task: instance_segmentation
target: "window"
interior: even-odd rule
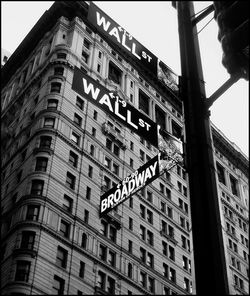
[[[28,261],[22,260],[18,260],[16,266],[15,281],[21,281],[28,282],[29,276],[30,266],[30,262]]]
[[[116,145],[114,143],[113,152],[114,154],[119,157],[120,152],[120,148]]]
[[[152,254],[148,252],[147,257],[147,262],[146,262],[148,266],[150,266],[152,269],[154,266],[154,258]]]
[[[166,203],[162,201],[160,203],[160,208],[163,213],[167,212],[166,211]]]
[[[82,110],[84,109],[84,102],[78,95],[76,98],[76,106]]]
[[[58,100],[53,99],[49,99],[47,105],[47,109],[52,110],[56,110],[58,106]]]
[[[172,132],[173,136],[177,137],[177,138],[181,139],[182,133],[182,129],[176,122],[172,120]]]
[[[170,267],[169,270],[169,278],[172,282],[176,282],[176,271],[174,269]]]
[[[147,243],[153,246],[153,233],[151,231],[147,230]]]
[[[107,260],[110,265],[114,267],[115,267],[116,261],[116,253],[110,250],[109,251],[108,256],[108,260]]]
[[[144,206],[140,204],[140,216],[145,219],[145,206]]]
[[[82,51],[82,59],[87,65],[88,61],[89,56],[86,52]]]
[[[148,290],[152,293],[154,293],[155,281],[153,278],[149,277],[148,278]]]
[[[54,75],[63,75],[64,72],[64,68],[62,67],[55,67],[54,70]]]
[[[175,249],[171,246],[169,246],[169,258],[174,261],[175,259]]]
[[[143,152],[140,148],[140,159],[143,161],[145,161],[145,155],[144,150]]]
[[[101,289],[105,290],[105,283],[106,277],[105,273],[101,272],[103,271],[98,271],[98,277],[97,281],[98,285]]]
[[[149,210],[147,210],[147,221],[151,224],[153,224],[153,212],[152,212]]]
[[[91,144],[90,147],[90,155],[94,157],[95,152],[95,148],[94,145]]]
[[[77,125],[81,127],[82,123],[82,119],[79,115],[75,113],[74,116],[74,121]]]
[[[184,290],[188,291],[186,292],[191,292],[190,289],[190,284],[191,284],[189,280],[190,279],[188,279],[184,277]]]
[[[116,294],[115,293],[115,280],[113,278],[109,277],[107,279],[107,292],[111,294],[112,295]]]
[[[105,157],[104,161],[104,165],[108,168],[110,169],[111,167],[111,159],[110,159],[107,157]]]
[[[167,256],[168,252],[168,244],[164,241],[162,241],[162,250],[163,254]]]
[[[48,127],[53,128],[55,123],[55,118],[49,117],[51,118],[48,117],[44,119],[44,127]]]
[[[146,263],[146,250],[144,248],[140,247],[140,260],[144,263]]]
[[[84,222],[87,223],[89,222],[89,211],[85,209],[84,212]]]
[[[157,106],[155,108],[156,123],[160,125],[165,131],[166,129],[166,123],[165,116],[165,112]]]
[[[71,140],[77,144],[78,146],[80,143],[80,136],[74,132],[72,132],[71,136]]]
[[[160,192],[163,193],[164,193],[165,188],[163,184],[161,182],[160,185]]]
[[[97,120],[98,114],[99,113],[95,110],[94,109],[93,117],[96,121]]]
[[[57,249],[56,264],[59,266],[63,268],[66,268],[67,264],[67,261],[68,251],[63,248],[60,246],[59,245]]]
[[[95,137],[96,137],[96,130],[93,126],[92,128],[92,136]]]
[[[86,189],[86,199],[90,200],[91,194],[91,188],[87,186]]]
[[[67,212],[72,213],[72,211],[73,199],[68,196],[65,194],[64,196],[63,207]]]
[[[40,139],[40,146],[38,147],[43,148],[50,148],[51,146],[51,144],[52,138],[48,136],[41,136]]]
[[[69,238],[70,228],[70,224],[67,222],[63,220],[61,220],[60,227],[60,234],[65,237],[68,238]]]
[[[69,162],[72,166],[77,167],[78,161],[78,155],[76,154],[72,151],[70,151],[69,156]]]
[[[98,58],[101,59],[102,57],[102,52],[100,50],[98,53]]]
[[[166,197],[170,199],[171,199],[171,190],[167,188],[166,189]]]
[[[37,195],[41,196],[43,191],[44,181],[42,180],[32,180],[31,193],[31,195]]]
[[[163,291],[163,295],[170,295],[170,288],[169,287],[165,287],[164,285]],[[172,295],[173,295],[173,294],[172,293]]]
[[[134,144],[131,140],[130,143],[130,150],[134,151]]]
[[[168,278],[169,276],[169,268],[167,264],[163,263],[163,273],[164,277]]]
[[[85,48],[90,49],[90,46],[91,44],[85,37],[84,40],[83,44]]]
[[[36,171],[41,171],[46,172],[47,167],[48,159],[44,157],[37,157],[36,162],[35,172]]]
[[[112,141],[108,138],[106,138],[106,147],[110,150],[112,150]]]
[[[150,100],[148,96],[140,90],[139,91],[139,109],[140,109],[145,112],[145,113],[149,115],[149,102]]]
[[[113,167],[112,171],[115,175],[119,176],[119,166],[117,164],[113,163]]]
[[[129,218],[129,229],[132,230],[133,230],[133,220],[130,216]]]
[[[107,237],[108,231],[108,223],[106,221],[102,220],[101,221],[101,233],[105,236]]]
[[[100,64],[97,64],[97,72],[101,73],[100,72],[101,66]]]
[[[84,232],[82,235],[81,246],[82,248],[86,249],[87,245],[87,236]]]
[[[109,64],[109,71],[108,78],[114,82],[115,83],[120,85],[121,83],[122,73],[111,61]]]
[[[57,82],[52,82],[51,84],[51,88],[50,92],[53,93],[51,92],[60,93],[61,89],[61,83]]]
[[[93,176],[93,167],[89,165],[88,171],[88,175],[91,179]]]
[[[131,254],[132,253],[133,247],[133,242],[130,240],[128,240],[128,250]]]
[[[56,275],[54,275],[54,280],[52,290],[52,294],[55,295],[63,295],[64,293],[64,287],[65,281],[61,278]]]
[[[146,273],[141,271],[140,274],[140,283],[145,289],[147,287],[146,274]]]
[[[29,205],[27,210],[26,219],[27,220],[38,221],[39,216],[40,206],[34,205]]]
[[[131,263],[128,263],[128,277],[131,278],[133,277],[133,267]]]
[[[79,276],[79,277],[84,278],[85,268],[85,263],[81,261],[80,261]]]
[[[146,230],[144,226],[140,225],[140,238],[143,240],[147,239],[146,238]]]
[[[231,175],[229,176],[230,180],[232,193],[237,196],[238,196],[238,187],[237,180]]]
[[[20,247],[24,249],[28,249],[32,250],[34,245],[35,237],[35,235],[36,233],[32,231],[23,231],[22,234],[22,238]]]
[[[147,195],[146,199],[150,202],[152,203],[153,201],[153,196],[152,192],[147,190]]]
[[[130,197],[129,202],[129,207],[132,208],[133,208],[133,199],[134,198]]]
[[[167,208],[167,214],[169,218],[173,218],[173,212],[172,208],[168,207]]]
[[[132,158],[130,158],[130,167],[133,168],[133,163],[134,163]]]
[[[67,172],[66,179],[66,186],[74,190],[75,188],[76,177],[69,172]]]
[[[225,185],[226,185],[225,176],[225,171],[223,167],[217,162],[216,163],[218,178],[219,182],[224,184]]]
[[[113,240],[111,241],[116,242],[117,231],[116,228],[115,228],[111,226],[110,227],[109,236],[110,240]]]

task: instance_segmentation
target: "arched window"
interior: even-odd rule
[[[131,278],[132,278],[133,271],[133,267],[131,263],[128,263],[128,277]]]

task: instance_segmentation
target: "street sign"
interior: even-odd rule
[[[85,98],[86,98],[104,111],[115,117],[118,120],[136,133],[141,136],[154,146],[158,148],[157,124],[130,104],[115,94],[104,87],[95,80],[75,66],[72,85],[72,89]]]
[[[102,216],[126,200],[138,191],[150,183],[154,180],[160,175],[159,164],[159,159],[160,153],[146,163],[133,173],[131,174],[115,186],[101,196],[100,205],[100,216]]]
[[[182,153],[183,153],[182,142],[175,137],[166,132],[158,133],[160,151],[157,155],[142,166],[132,174],[127,177],[114,187],[102,195],[100,201],[100,217],[101,217],[126,200],[134,194],[152,182],[161,175],[179,163],[179,164],[183,162]]]
[[[90,23],[94,25],[97,30],[115,44],[128,54],[132,59],[145,67],[149,70],[155,75],[157,75],[157,63],[158,61],[156,56],[146,48],[130,34],[123,28],[112,19],[99,8],[90,1],[90,4],[88,12],[88,19]]]

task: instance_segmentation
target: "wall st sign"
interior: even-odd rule
[[[134,107],[98,83],[94,79],[90,77],[85,73],[80,70],[79,68],[75,67],[72,85],[72,89],[82,96],[88,99],[104,111],[115,117],[118,120],[136,133],[143,137],[154,146],[158,148],[157,124],[149,118],[140,112]]]
[[[98,30],[100,32],[110,40],[123,49],[130,55],[132,59],[143,64],[146,67],[157,76],[157,64],[158,62],[157,57],[146,48],[124,29],[107,15],[99,8],[95,5],[94,5],[91,0],[90,5],[88,12],[88,19]]]

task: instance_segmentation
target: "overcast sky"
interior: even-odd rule
[[[177,14],[176,10],[171,6],[171,1],[93,1],[98,6],[108,15],[161,60],[173,70],[177,75],[181,75]],[[230,141],[235,143],[244,153],[245,155],[249,156],[249,103],[248,82],[243,79],[240,79],[216,101],[210,109],[211,113],[211,120],[223,133]],[[12,54],[21,42],[45,11],[51,7],[54,1],[1,1],[1,46]],[[218,28],[216,21],[212,20],[199,34],[201,56],[207,97],[208,97],[222,85],[229,77],[226,70],[221,63],[222,52],[220,42],[217,40]],[[209,1],[194,2],[196,11],[197,12],[213,3]],[[202,29],[213,17],[213,13],[210,13],[203,21],[198,24],[198,31]]]

